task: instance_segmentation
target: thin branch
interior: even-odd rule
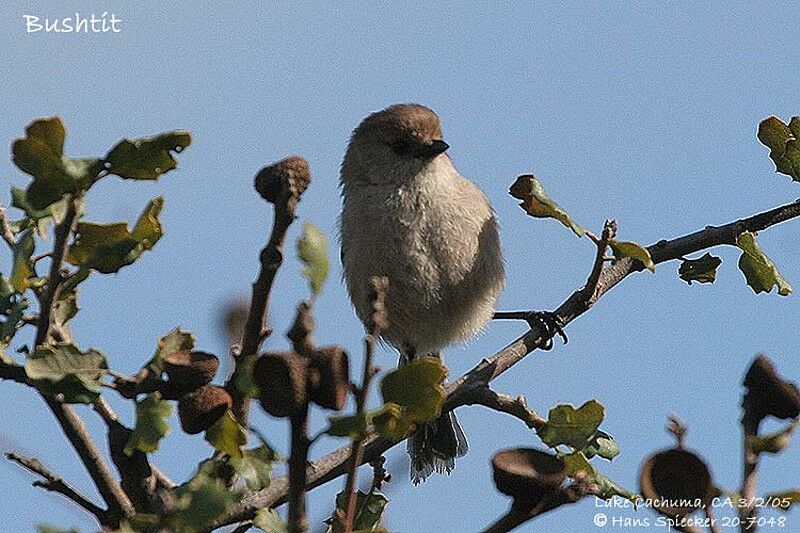
[[[71,406],[63,404],[55,398],[43,395],[46,403],[54,414],[66,436],[73,446],[109,508],[109,516],[116,521],[123,517],[133,515],[134,509],[129,498],[122,489],[105,460],[101,452],[89,434],[84,423]],[[35,346],[46,344],[50,338],[53,305],[57,300],[63,280],[61,270],[68,245],[68,241],[77,223],[82,201],[81,194],[69,198],[67,211],[63,220],[55,227],[55,239],[47,286],[40,297],[40,307]]]
[[[15,239],[7,218],[7,214],[5,206],[0,203],[0,235],[7,244],[12,251],[14,251],[16,247]]]
[[[371,299],[373,309],[368,328],[368,333],[365,339],[365,358],[361,386],[355,390],[357,417],[365,413],[370,384],[375,374],[375,369],[373,365],[373,356],[375,347],[381,332],[386,326],[386,311],[384,305],[385,296],[388,285],[388,278],[372,278],[371,283],[372,294]],[[360,435],[353,440],[345,487],[346,501],[343,520],[343,532],[348,533],[352,532],[356,513],[356,485],[358,468],[362,464],[363,456],[363,443],[364,435]]]
[[[514,397],[494,391],[487,386],[478,386],[467,391],[461,397],[464,405],[481,405],[499,412],[505,413],[515,417],[522,421],[531,429],[540,429],[547,421],[539,416],[536,412],[529,408],[523,396]]]
[[[745,414],[742,421],[744,435],[743,446],[743,456],[744,466],[741,493],[744,504],[740,509],[741,531],[751,533],[757,530],[757,511],[756,502],[758,487],[758,468],[759,454],[751,448],[750,440],[758,435],[761,418],[752,416],[750,411],[745,405]]]
[[[702,230],[670,240],[663,240],[647,248],[655,264],[677,259],[708,248],[722,245],[735,245],[737,236],[744,231],[760,231],[780,223],[800,216],[800,202],[794,202],[718,227],[710,226]],[[533,351],[547,343],[540,328],[533,328],[489,358],[481,361],[477,366],[446,386],[447,397],[444,410],[451,410],[465,404],[476,387],[485,386],[507,371]],[[630,258],[624,258],[603,269],[598,279],[593,299],[588,298],[584,287],[571,294],[554,312],[565,326],[587,311],[607,292],[629,275],[645,268],[642,263]],[[286,477],[274,479],[267,489],[248,495],[223,518],[217,521],[215,527],[235,523],[252,518],[258,509],[277,506],[285,501],[288,485]],[[322,485],[346,473],[351,447],[347,445],[316,460],[308,468],[308,489]],[[371,434],[364,441],[363,462],[368,462],[380,456],[399,443]]]
[[[94,504],[78,492],[57,475],[43,466],[41,462],[35,458],[24,457],[12,452],[8,452],[4,455],[10,460],[20,465],[33,473],[38,475],[44,479],[44,481],[34,481],[33,485],[62,495],[95,516],[102,527],[109,524],[106,511]]]
[[[137,510],[141,512],[158,512],[164,509],[165,503],[161,498],[161,489],[169,490],[175,488],[175,483],[161,471],[151,465],[147,454],[139,451],[135,451],[129,455],[124,450],[132,431],[119,422],[118,416],[104,398],[100,397],[93,403],[93,409],[98,413],[105,423],[108,429],[108,439],[111,458],[121,476],[121,486],[130,497]]]
[[[263,341],[271,331],[266,325],[269,309],[269,299],[276,274],[283,261],[284,244],[288,228],[296,218],[295,211],[301,195],[307,185],[310,178],[307,163],[300,158],[289,158],[262,170],[256,178],[256,188],[259,189],[259,180],[275,182],[279,191],[273,199],[270,195],[268,201],[274,204],[274,219],[269,240],[259,255],[260,269],[258,276],[252,285],[251,301],[238,357],[235,361],[234,371],[226,383],[226,387],[233,399],[233,413],[239,423],[246,427],[248,422],[249,408],[249,399],[236,385],[242,372],[246,371],[247,365],[241,363],[256,355]]]

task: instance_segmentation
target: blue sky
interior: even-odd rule
[[[156,339],[177,325],[195,331],[200,349],[226,354],[218,320],[225,301],[248,292],[272,214],[251,188],[251,179],[260,167],[292,153],[309,159],[314,180],[298,212],[334,238],[339,208],[338,169],[350,132],[366,114],[396,102],[420,102],[438,111],[455,165],[487,193],[500,218],[508,275],[502,309],[552,309],[584,282],[595,250],[555,222],[527,218],[506,191],[517,175],[532,172],[579,223],[598,232],[605,218],[618,219],[621,237],[647,244],[732,220],[800,198],[800,185],[777,173],[755,136],[757,123],[768,115],[798,115],[800,15],[786,3],[562,3],[552,6],[499,2],[376,3],[260,2],[10,2],[0,5],[0,147],[0,185],[25,185],[25,176],[11,165],[9,145],[35,117],[59,114],[68,126],[67,152],[74,156],[100,155],[120,139],[180,128],[192,130],[195,143],[180,156],[181,168],[156,183],[101,182],[90,194],[88,218],[99,221],[134,220],[151,196],[164,195],[165,236],[153,251],[115,276],[95,276],[85,283],[74,328],[80,345],[100,348],[118,371],[134,372],[154,351]],[[799,380],[798,296],[754,295],[736,268],[736,249],[715,250],[724,261],[715,284],[688,286],[676,277],[677,262],[628,278],[568,328],[570,343],[532,355],[495,383],[498,391],[526,395],[530,406],[544,414],[557,403],[580,404],[595,397],[607,407],[603,428],[616,437],[623,453],[602,470],[633,489],[645,455],[672,443],[663,428],[668,414],[675,411],[689,427],[688,444],[707,458],[718,484],[733,490],[740,483],[740,379],[756,352],[765,351],[785,376]],[[505,446],[539,446],[538,439],[516,420],[473,406],[459,411],[472,448],[453,473],[413,488],[406,480],[404,451],[399,447],[388,455],[398,469],[389,489],[388,525],[392,531],[475,531],[493,522],[510,503],[492,487],[489,459]],[[40,398],[17,384],[1,383],[0,447],[34,455],[92,496],[97,495]],[[9,464],[0,464],[0,510],[6,532],[30,531],[44,521],[92,532],[92,522],[72,505],[29,485],[32,477]],[[340,265],[335,267],[316,308],[319,343],[341,343],[359,360],[362,331],[340,282]],[[25,34],[24,14],[65,18],[75,13],[114,12],[121,21],[119,34]],[[173,417],[173,429],[154,460],[177,479],[185,479],[210,451],[202,438],[182,435]],[[495,323],[476,341],[445,353],[452,375],[459,375],[524,331],[523,324]],[[800,286],[800,252],[794,245],[800,226],[795,220],[761,234],[758,241],[792,284]],[[279,333],[288,329],[296,303],[307,294],[296,259],[290,253],[274,294],[271,322]],[[590,499],[529,523],[519,531],[591,531],[595,505]],[[774,491],[798,485],[798,444],[782,456],[764,459],[761,484]],[[340,482],[310,494],[310,512],[316,524],[329,511]],[[284,424],[258,415],[256,423],[280,449],[287,449]],[[99,438],[102,428],[89,409],[78,408]],[[384,347],[378,361],[389,369],[397,357]],[[115,407],[131,420],[131,405],[113,398]],[[800,528],[800,511],[788,515],[790,530]],[[341,443],[330,441],[313,447],[319,455]],[[267,347],[285,347],[282,335],[274,335]],[[610,516],[634,516],[632,511],[615,511]]]

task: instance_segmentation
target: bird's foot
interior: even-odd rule
[[[568,343],[568,338],[562,328],[563,324],[562,320],[556,313],[548,311],[529,311],[525,318],[530,327],[538,327],[544,331],[544,344],[542,347],[543,350],[550,350],[553,346],[553,339],[556,335],[560,336],[564,344]]]

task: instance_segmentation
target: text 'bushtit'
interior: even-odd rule
[[[365,322],[371,313],[370,281],[373,276],[386,276],[390,282],[385,302],[389,324],[381,336],[400,351],[400,363],[425,355],[438,356],[445,346],[471,338],[491,319],[504,282],[504,270],[496,220],[488,199],[476,185],[460,175],[447,154],[448,144],[443,141],[439,118],[432,110],[420,105],[400,104],[375,113],[363,120],[353,133],[341,169],[343,208],[341,220],[341,253],[347,287],[359,318]],[[450,412],[421,428],[408,440],[412,479],[416,484],[434,472],[449,473],[454,466],[454,459],[467,453],[468,444],[454,414]]]

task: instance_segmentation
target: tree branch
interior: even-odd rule
[[[737,236],[744,231],[756,232],[800,216],[800,202],[793,202],[764,212],[717,227],[711,226],[699,231],[670,240],[662,240],[647,248],[655,264],[677,259],[696,252],[719,245],[735,245]],[[545,345],[547,340],[538,327],[532,329],[489,358],[481,361],[478,365],[456,380],[446,385],[447,398],[443,410],[447,411],[472,402],[475,389],[486,386],[536,349]],[[641,262],[628,258],[624,258],[602,269],[590,298],[585,287],[576,290],[554,312],[565,326],[587,311],[607,292],[629,275],[645,268]],[[275,506],[285,502],[287,491],[287,481],[285,477],[274,479],[267,489],[248,495],[210,529],[252,518],[257,510]],[[307,480],[309,490],[346,473],[351,447],[347,445],[318,459],[309,465]],[[374,460],[398,443],[372,434],[365,439],[362,464]]]
[[[239,377],[248,367],[244,362],[256,355],[269,330],[266,327],[269,308],[269,298],[276,274],[283,261],[284,242],[288,228],[296,218],[295,211],[301,195],[307,186],[310,178],[307,162],[300,157],[290,157],[263,169],[256,178],[256,188],[266,200],[274,204],[274,219],[269,241],[260,253],[260,271],[252,286],[251,302],[243,334],[241,349],[235,361],[235,369],[226,384],[226,388],[233,398],[233,413],[238,422],[246,427],[249,413],[249,398],[239,390],[237,384]]]
[[[90,513],[95,516],[101,526],[109,525],[108,519],[106,511],[97,506],[75,490],[58,476],[43,466],[41,462],[35,458],[30,458],[21,456],[13,452],[8,452],[4,455],[10,460],[20,465],[33,473],[42,477],[45,481],[35,481],[32,485],[61,494]]]
[[[132,515],[134,510],[129,498],[122,489],[86,428],[84,423],[71,406],[66,405],[54,398],[42,395],[46,403],[54,414],[66,436],[73,446],[109,508],[109,514],[112,519],[117,521],[122,517]],[[36,346],[47,344],[50,339],[51,324],[53,305],[57,300],[63,280],[61,270],[68,245],[69,237],[75,229],[79,215],[82,199],[81,195],[75,195],[69,199],[67,212],[63,220],[55,227],[55,238],[47,286],[40,298],[40,309],[35,342]]]
[[[546,423],[546,420],[542,418],[534,411],[529,408],[523,396],[514,397],[494,391],[487,386],[480,386],[467,390],[462,394],[461,399],[464,403],[461,405],[482,405],[493,410],[511,415],[517,418],[526,424],[530,429],[538,429]]]

